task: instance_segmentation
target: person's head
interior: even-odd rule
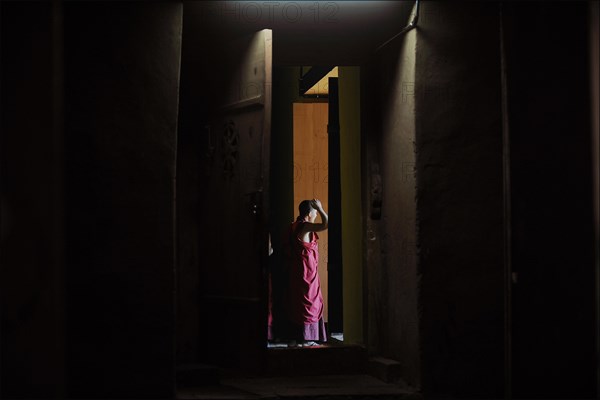
[[[314,222],[317,216],[317,210],[311,206],[311,200],[303,200],[299,205],[299,217],[298,219],[303,221]]]

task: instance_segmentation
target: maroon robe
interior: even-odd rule
[[[317,241],[318,237],[317,232],[312,232],[312,241],[307,243],[298,238],[298,234],[304,221],[296,221],[291,225],[290,232],[290,261],[288,267],[289,289],[288,298],[288,318],[294,327],[295,325],[298,338],[302,340],[315,340],[323,342],[327,340],[323,318],[324,305],[318,272],[318,264],[319,254]]]
[[[271,274],[269,271],[268,278],[268,317],[267,336],[267,340],[275,340],[273,329],[273,303],[272,296],[273,298],[272,289],[272,281]]]

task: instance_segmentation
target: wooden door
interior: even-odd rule
[[[204,250],[204,296],[201,313],[201,326],[206,343],[201,343],[202,359],[213,364],[256,371],[263,367],[266,348],[266,267],[268,259],[268,216],[270,125],[271,116],[272,32],[266,29],[251,35],[227,43],[219,59],[215,59],[214,78],[220,82],[222,90],[216,99],[215,112],[211,120],[209,135],[214,146],[209,175],[203,185],[207,198],[202,203],[209,205],[201,211],[201,220],[205,221],[205,242],[201,246]]]
[[[319,198],[325,210],[329,213],[328,194],[328,137],[327,132],[328,104],[324,102],[302,103],[293,103],[293,137],[294,159],[294,204],[296,216],[298,212],[297,207],[302,200]],[[328,230],[319,232],[319,257],[318,272],[320,280],[324,303],[323,320],[328,323],[328,275],[327,271],[328,259]]]

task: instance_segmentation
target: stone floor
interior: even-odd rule
[[[245,372],[205,365],[197,365],[181,366],[178,370],[178,399],[183,400],[193,399],[206,400],[279,399],[295,399],[327,400],[342,399],[349,400],[360,399],[371,400],[412,399],[422,399],[422,395],[405,384],[401,377],[398,362],[381,358],[368,358],[365,347],[357,345],[347,345],[339,340],[332,340],[326,344],[302,348],[296,346],[272,347],[266,350],[266,369],[258,375],[250,376],[250,371]]]
[[[258,378],[232,378],[222,379],[218,385],[179,389],[177,398],[181,400],[193,399],[210,400],[276,399],[299,399],[324,400],[345,399],[386,400],[396,399],[411,400],[422,399],[420,394],[401,384],[386,383],[368,375],[338,375]]]

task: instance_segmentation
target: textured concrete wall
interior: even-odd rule
[[[271,226],[272,238],[274,249],[281,249],[281,236],[297,214],[297,205],[294,205],[293,186],[294,175],[293,154],[293,102],[298,100],[300,67],[275,67],[273,71],[273,101],[271,147]],[[277,33],[274,32],[274,42],[277,42]],[[278,254],[274,254],[276,260],[278,260]]]
[[[503,392],[503,317],[503,241],[502,154],[499,31],[499,9],[496,3],[471,3],[423,2],[417,32],[415,76],[417,207],[418,254],[420,278],[420,340],[422,352],[423,388],[426,395],[454,395],[488,397],[501,397]]]
[[[364,196],[367,200],[364,208],[367,213],[366,230],[366,272],[368,299],[367,333],[370,352],[399,361],[404,379],[417,388],[420,384],[420,367],[417,289],[418,285],[416,252],[415,153],[415,107],[414,96],[417,31],[412,30],[402,37],[392,42],[380,51],[374,63],[365,68],[363,88],[364,94],[362,108],[366,121],[363,127],[363,156],[367,160],[363,169],[366,179]]]
[[[388,276],[383,283],[386,287],[388,308],[386,313],[389,357],[402,363],[403,374],[410,383],[416,386],[420,386],[419,359],[419,343],[417,290],[418,286],[416,251],[416,216],[414,163],[415,159],[415,106],[413,92],[415,77],[415,49],[417,38],[417,31],[410,31],[402,38],[402,42],[387,50],[392,58],[386,66],[384,72],[385,85],[390,89],[389,96],[382,104],[382,117],[381,168],[383,192],[382,205],[382,220],[383,230],[381,238],[382,267]]]
[[[89,3],[71,2],[65,4],[66,183],[67,277],[68,322],[67,326],[69,395],[76,398],[164,398],[172,396],[174,388],[174,205],[176,144],[182,17],[182,5],[175,3]]]
[[[503,194],[499,4],[423,2],[416,37],[414,79],[401,74],[410,67],[410,60],[402,59],[403,47],[410,43],[410,33],[390,44],[365,70],[363,142],[365,211],[369,217],[365,222],[368,299],[368,351],[401,360],[404,378],[421,387],[426,396],[502,397],[504,389]],[[514,3],[506,11],[509,111],[513,270],[519,274],[512,293],[512,363],[513,395],[520,397],[594,397],[594,317],[592,205],[587,52],[587,4],[531,3],[524,5]],[[414,124],[417,220],[413,234],[401,226],[401,215],[409,210],[409,203],[390,211],[389,202],[401,203],[410,187],[398,178],[412,179],[411,168],[402,171],[402,161],[410,155],[402,152],[402,123],[406,123],[406,107],[394,108],[402,97],[414,99]],[[410,255],[402,245],[402,239],[415,240],[417,271],[405,280],[408,269],[394,268],[402,256]],[[411,351],[401,339],[411,332],[410,309],[419,334]],[[574,24],[568,32],[555,28],[567,19]],[[408,296],[418,290],[418,302]]]

